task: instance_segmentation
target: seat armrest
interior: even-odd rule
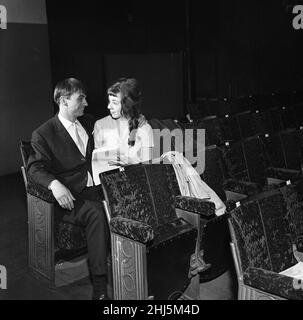
[[[202,199],[193,197],[185,196],[180,196],[180,195],[175,197],[175,208],[187,211],[198,214],[202,216],[206,216],[207,217],[215,215],[215,204],[207,199]]]
[[[131,239],[142,243],[146,243],[154,239],[154,232],[152,227],[148,225],[141,222],[126,218],[119,216],[115,217],[110,220],[110,231],[121,235]]]
[[[229,199],[230,200],[226,200],[224,203],[226,207],[226,212],[231,212],[235,207],[236,209],[236,201]]]
[[[303,291],[301,285],[301,281],[297,279],[280,274],[272,271],[254,267],[248,267],[243,274],[244,285],[245,284],[255,288],[284,298],[292,300],[303,300]]]
[[[244,181],[233,179],[226,179],[224,182],[223,187],[225,191],[230,191],[245,195],[252,195],[257,194],[257,193],[262,191],[262,186],[257,183]]]
[[[47,202],[51,203],[55,203],[56,201],[51,191],[41,185],[36,183],[33,181],[29,179],[28,178],[27,189],[27,193],[28,193]]]
[[[269,177],[273,178],[287,181],[288,180],[295,180],[300,177],[300,171],[298,170],[288,169],[284,168],[270,167],[266,169],[266,176]]]

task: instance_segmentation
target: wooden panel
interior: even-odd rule
[[[114,297],[115,300],[144,300],[148,298],[147,281],[146,253],[146,249],[145,245],[139,243],[115,234],[111,234],[112,248],[113,283]]]
[[[38,272],[52,281],[54,280],[54,251],[53,253],[54,241],[52,232],[53,226],[53,214],[54,208],[53,204],[48,203],[34,196],[27,194],[28,202],[28,220],[29,242],[29,267]]]
[[[239,287],[239,291],[238,298],[240,300],[287,300],[285,299],[269,293],[258,290],[255,289],[244,285],[243,285]]]

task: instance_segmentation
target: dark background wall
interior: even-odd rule
[[[91,94],[92,110],[98,114],[102,114],[96,104],[106,99],[104,94],[108,80],[108,66],[104,65],[104,55],[112,54],[121,55],[120,68],[125,64],[125,54],[133,54],[148,55],[162,53],[178,53],[182,55],[183,69],[178,70],[183,73],[182,79],[183,93],[183,106],[191,96],[193,100],[203,97],[231,97],[276,91],[301,90],[303,82],[302,53],[303,48],[302,44],[303,30],[294,30],[292,26],[292,6],[298,2],[294,0],[262,0],[196,1],[192,0],[170,1],[145,1],[133,0],[121,2],[113,1],[90,1],[89,5],[73,8],[71,13],[71,7],[62,8],[63,0],[59,11],[55,0],[48,2],[48,11],[54,81],[62,77],[70,69],[73,73],[78,68],[80,76],[90,84]],[[191,72],[191,95],[187,91],[189,86],[185,73],[188,57],[190,58]],[[155,83],[154,102],[161,105],[161,94]],[[152,72],[147,68],[145,77],[156,77],[158,71],[155,67]],[[166,110],[173,109],[174,104],[162,103]],[[63,42],[71,49],[74,44],[73,53],[64,46]],[[187,17],[189,22],[189,28],[187,28]],[[184,110],[176,110],[176,114]]]
[[[20,171],[21,158],[18,146],[19,139],[29,140],[33,129],[49,118],[53,113],[50,62],[48,36],[48,32],[46,20],[45,0],[28,0],[26,2],[22,0],[1,0],[1,4],[6,6],[8,22],[7,29],[0,29],[0,145],[0,175]]]
[[[303,30],[294,30],[292,26],[292,20],[294,16],[291,12],[293,5],[298,1],[270,0],[264,1],[236,0],[207,2],[203,10],[196,8],[198,1],[192,1],[192,47],[194,54],[194,64],[196,87],[196,95],[200,97],[204,96],[220,97],[245,95],[268,92],[301,89],[303,84],[302,71],[302,44]]]
[[[88,1],[82,6],[69,6],[69,1],[47,1],[53,83],[68,76],[74,76],[84,80],[89,90],[88,95],[89,111],[99,117],[107,115],[106,103],[107,103],[106,89],[113,81],[122,76],[132,76],[138,79],[142,88],[144,101],[142,110],[148,118],[153,117],[183,117],[183,55],[182,51],[184,46],[184,2],[148,1]]]

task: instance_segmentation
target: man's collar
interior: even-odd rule
[[[58,116],[58,117],[60,121],[67,130],[73,123],[74,122],[72,122],[69,120],[63,117],[60,113],[59,111]],[[74,123],[77,123],[78,121],[77,119]]]

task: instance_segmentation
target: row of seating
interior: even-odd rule
[[[176,215],[176,208],[185,210],[191,208],[194,212],[202,204],[187,205],[186,202],[177,200],[180,195],[174,175],[171,167],[155,165],[148,167],[140,165],[128,168],[123,172],[114,172],[101,178],[105,194],[108,194],[106,204],[108,209],[114,246],[113,258],[120,262],[114,266],[114,291],[117,299],[142,299],[152,296],[164,299],[176,297],[185,289],[187,280],[185,269],[191,267],[186,262],[194,250],[195,230]],[[208,145],[205,150],[205,168],[202,177],[224,201],[228,199],[251,201],[251,196],[258,197],[262,191],[280,190],[283,181],[300,181],[302,152],[300,148],[303,130],[290,129],[263,135],[255,135],[246,139],[224,140],[223,144]],[[28,182],[24,171],[29,207],[29,263],[31,268],[55,282],[67,261],[86,249],[84,233],[79,227],[64,223],[56,215],[55,202],[48,190],[43,190],[38,186]],[[200,221],[195,229],[200,231],[199,244],[202,254],[201,259],[206,264],[200,275],[202,282],[217,276],[227,269],[229,236],[226,223],[226,216],[215,217],[214,208],[208,207],[200,217]],[[164,270],[162,264],[158,265],[155,261],[162,261],[166,254],[172,240],[177,242],[188,243],[188,250],[181,255],[187,258],[182,263],[182,274],[175,274],[171,279],[172,286],[166,292],[161,285],[161,279],[154,276],[163,273],[167,279],[173,265]],[[150,122],[153,128],[184,129],[178,122],[168,119],[168,121],[154,120]],[[150,215],[138,214],[138,210],[120,210],[113,214],[117,207],[131,208],[135,203],[137,207],[143,207],[139,210],[142,214],[149,207],[155,217],[155,223],[145,220]],[[31,149],[30,144],[22,143],[21,147],[25,167]],[[178,244],[173,249],[169,249],[172,261],[178,262]],[[117,190],[124,193],[119,197],[121,201],[117,200]],[[233,210],[233,201],[231,207],[227,201],[228,212]],[[126,183],[127,187],[120,189],[121,183]],[[144,185],[149,189],[142,193],[142,189]],[[140,270],[140,278],[133,277]],[[176,277],[181,280],[174,286]],[[123,199],[129,199],[128,206]],[[128,256],[129,250],[133,250],[132,254]],[[109,196],[115,190],[115,196]],[[137,279],[130,283],[128,279]],[[116,184],[116,189],[111,187]],[[171,212],[168,218],[167,212]]]
[[[290,131],[271,136],[265,136],[261,137],[257,136],[225,145],[217,146],[215,145],[206,147],[205,152],[205,169],[201,177],[222,197],[224,197],[226,192],[237,194],[246,195],[244,196],[255,194],[275,184],[290,181],[296,181],[302,177],[301,163],[303,158],[303,154],[296,139],[301,137],[303,131]],[[282,145],[284,135],[286,135],[284,142]],[[223,188],[225,193],[221,193]]]
[[[256,112],[246,112],[226,117],[209,117],[200,122],[196,121],[185,125],[175,121],[168,121],[169,129],[180,128],[206,128],[205,169],[201,176],[216,192],[223,200],[232,199],[236,200],[236,208],[231,207],[226,216],[228,218],[231,238],[225,237],[231,244],[233,256],[238,278],[238,299],[303,299],[301,281],[278,273],[303,261],[303,191],[302,168],[303,153],[302,142],[303,131],[301,126],[302,116],[302,106],[297,105],[289,108],[270,109]],[[225,127],[226,122],[231,126]]]
[[[210,117],[187,124],[185,128],[206,128],[205,170],[201,176],[222,198],[228,198],[236,200],[236,208],[232,208],[226,215],[229,223],[231,247],[238,281],[238,299],[266,300],[287,299],[303,300],[301,279],[280,273],[289,268],[297,267],[297,274],[303,260],[303,187],[302,164],[303,156],[302,139],[303,133],[301,125],[302,117],[302,106],[297,105],[293,107],[269,109],[264,111],[245,112],[226,117]],[[224,127],[229,121],[229,127]]]
[[[260,112],[249,112],[238,114],[232,117],[233,124],[230,131],[219,130],[223,127],[225,119],[221,117],[210,117],[197,125],[197,120],[194,126],[206,129],[205,170],[201,176],[219,195],[236,201],[236,208],[232,208],[226,215],[229,223],[231,247],[238,281],[238,299],[251,299],[256,300],[271,299],[303,299],[301,279],[279,273],[293,267],[300,268],[300,263],[303,263],[303,189],[302,162],[303,158],[302,139],[303,133],[301,125],[302,116],[300,112],[289,117],[284,117],[284,122],[280,121],[280,126],[273,126],[278,123],[277,119],[283,120],[283,115],[277,108]],[[262,118],[267,120],[260,126]],[[192,122],[186,128],[194,127]],[[284,115],[290,115],[286,111]]]
[[[223,116],[219,116],[215,115],[202,118],[195,119],[195,121],[179,123],[184,129],[205,129],[205,139],[206,145],[210,145],[215,144],[219,145],[227,141],[235,141],[247,138],[256,135],[272,134],[278,132],[288,129],[298,129],[303,127],[303,104],[296,104],[298,105],[277,107],[261,111],[262,110],[247,110],[243,112],[234,114],[226,114]]]
[[[260,191],[267,181],[281,181],[294,180],[301,175],[302,170],[303,148],[303,131],[301,127],[300,129],[287,129],[282,131],[251,136],[246,138],[229,141],[217,140],[211,142],[218,142],[210,145],[206,145],[205,154],[201,153],[200,156],[205,156],[205,169],[202,177],[224,200],[225,194],[223,191],[223,184],[226,192],[227,185],[231,190],[240,191],[249,194]],[[162,130],[166,129],[172,132],[176,130],[184,130],[179,123],[169,119],[160,121],[153,118],[150,123],[153,128]],[[203,146],[198,145],[199,141],[189,141],[189,146],[194,149],[192,153],[198,156],[197,147],[204,151]],[[163,144],[155,138],[155,149],[159,149],[161,154],[167,150],[163,150]],[[171,146],[172,150],[178,150],[177,142],[172,137]],[[206,133],[210,130],[206,129]]]
[[[230,252],[226,249],[228,231],[225,216],[215,216],[215,204],[198,199],[181,196],[173,165],[157,164],[143,165],[139,164],[127,167],[123,170],[114,170],[100,175],[105,200],[104,204],[111,230],[112,256],[108,263],[110,272],[113,276],[113,299],[175,299],[181,296],[186,298],[197,299],[199,295],[200,272],[205,280],[218,276],[227,269],[226,255]],[[88,275],[86,256],[86,241],[83,228],[64,222],[57,213],[55,201],[50,191],[28,179],[26,172],[27,159],[32,150],[30,143],[22,141],[20,147],[24,165],[22,169],[27,194],[28,206],[29,241],[29,268],[47,278],[57,286],[67,284]]]
[[[223,116],[226,114],[233,114],[240,113],[246,110],[259,110],[261,111],[277,107],[286,107],[290,106],[295,105],[303,101],[303,92],[292,91],[294,92],[274,93],[253,95],[236,97],[234,98],[203,98],[198,100],[194,103],[187,103],[187,112],[192,120],[200,119],[201,118],[212,115]]]

